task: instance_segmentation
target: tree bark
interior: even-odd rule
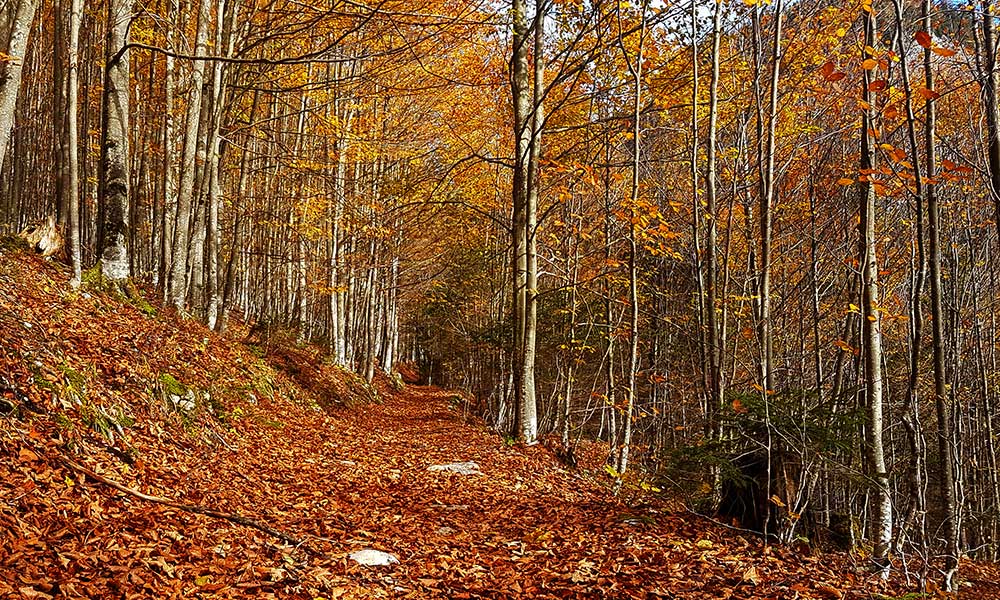
[[[18,0],[11,26],[10,37],[6,52],[7,57],[0,65],[0,132],[0,167],[2,167],[13,128],[18,95],[20,90],[23,66],[31,29],[40,0]]]
[[[888,556],[892,535],[892,501],[883,440],[883,395],[881,317],[879,299],[875,217],[876,203],[876,191],[872,175],[865,175],[861,186],[860,211],[860,259],[862,283],[862,343],[864,350],[864,372],[868,435],[867,452],[874,484],[873,529],[874,546],[872,560],[884,580],[888,577],[890,565]],[[873,78],[871,69],[865,69],[862,81],[862,98],[866,104],[862,114],[861,131],[861,153],[860,172],[872,173],[874,169],[874,145],[872,140],[873,120],[870,85]],[[876,28],[874,11],[863,11],[865,46],[872,47],[875,43]]]
[[[189,232],[196,175],[196,156],[198,145],[198,130],[201,113],[205,62],[200,60],[194,60],[191,71],[180,179],[177,202],[177,208],[172,261],[169,282],[169,301],[181,314],[185,311],[187,291],[186,284],[188,261]],[[201,56],[205,53],[210,15],[210,0],[200,0],[195,45],[195,56]]]
[[[629,355],[627,378],[628,384],[626,402],[622,417],[622,438],[616,467],[619,478],[627,471],[631,444],[633,419],[636,404],[639,336],[639,314],[637,244],[637,208],[639,197],[639,176],[641,141],[641,107],[642,101],[643,53],[646,34],[646,11],[649,0],[643,0],[640,7],[640,21],[638,45],[634,62],[630,59],[626,50],[621,31],[619,31],[618,42],[632,78],[633,87],[632,110],[632,148],[628,232],[629,306],[630,310]]]
[[[132,5],[128,0],[110,0],[108,7],[108,26],[106,52],[107,61],[103,107],[103,126],[101,165],[101,272],[104,277],[113,281],[120,281],[128,278],[130,274],[128,239],[129,194],[130,190],[129,157],[129,112],[130,106],[129,73],[129,54],[127,48]]]
[[[515,158],[513,184],[514,314],[514,349],[512,365],[515,374],[516,436],[525,444],[534,444],[537,437],[537,415],[534,380],[535,340],[535,323],[532,317],[535,313],[536,273],[532,273],[533,255],[536,191],[531,190],[538,181],[533,171],[540,142],[540,131],[534,130],[541,125],[540,96],[537,91],[539,72],[531,70],[528,56],[530,27],[525,0],[513,0],[513,53],[511,61],[511,81],[514,110]],[[543,23],[540,9],[535,19],[536,41],[541,39],[540,29]],[[540,56],[534,59],[540,63]]]
[[[80,222],[79,125],[78,119],[79,107],[78,99],[79,85],[79,42],[83,0],[71,0],[71,10],[69,28],[67,99],[67,147],[68,171],[69,221],[70,260],[73,273],[71,283],[74,288],[79,287],[82,277],[82,268]]]

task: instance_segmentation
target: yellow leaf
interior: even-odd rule
[[[850,185],[854,183],[854,180],[850,178],[841,178],[837,180],[838,185],[845,186],[846,186]]]
[[[744,582],[747,582],[755,586],[760,583],[760,577],[755,567],[756,566],[750,566],[744,573],[742,578]]]

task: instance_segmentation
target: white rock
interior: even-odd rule
[[[453,472],[462,475],[477,475],[482,474],[479,469],[479,465],[475,462],[470,461],[468,462],[460,462],[438,465],[433,465],[428,468],[429,471]]]
[[[365,566],[386,566],[399,563],[399,559],[392,554],[372,549],[365,549],[350,553],[349,558],[359,564]]]

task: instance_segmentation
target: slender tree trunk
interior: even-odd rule
[[[205,168],[210,168],[208,198],[209,207],[207,235],[208,244],[207,267],[207,287],[208,305],[206,315],[206,322],[209,328],[216,329],[222,298],[219,274],[219,264],[221,248],[221,234],[219,222],[220,215],[222,188],[220,164],[222,160],[220,131],[225,112],[227,90],[224,79],[223,62],[216,61],[213,66],[212,108],[212,126],[209,139],[208,163]],[[219,49],[226,45],[226,55],[231,56],[233,52],[232,36],[229,30],[235,17],[235,1],[218,0],[215,42],[215,47]]]
[[[34,19],[40,0],[18,0],[12,22],[9,42],[7,47],[5,60],[0,65],[0,169],[3,165],[14,122],[16,105],[21,83],[23,64],[26,57],[27,46]]]
[[[174,250],[177,212],[177,184],[174,168],[174,120],[173,116],[175,79],[174,58],[168,53],[164,59],[164,112],[162,140],[163,150],[162,176],[163,180],[162,195],[163,209],[162,213],[161,254],[159,264],[159,280],[162,291],[162,300],[166,305],[170,298],[169,278],[172,271],[172,259]],[[168,28],[166,35],[167,47],[172,46],[172,28]],[[173,3],[167,3],[169,11]]]
[[[640,9],[640,23],[638,43],[634,63],[629,57],[620,31],[618,41],[632,78],[633,87],[632,110],[632,150],[628,231],[628,248],[630,327],[629,336],[630,346],[627,377],[628,381],[627,394],[622,426],[622,439],[617,464],[619,479],[627,471],[631,444],[633,420],[637,393],[637,374],[639,363],[638,351],[639,341],[639,312],[636,215],[639,196],[639,178],[641,139],[641,126],[640,122],[642,101],[643,53],[646,34],[646,18],[647,0],[643,0]]]
[[[907,389],[907,402],[903,417],[908,442],[913,458],[912,476],[910,480],[911,508],[906,518],[902,519],[900,527],[905,528],[915,522],[917,526],[917,543],[923,557],[927,559],[926,504],[924,494],[924,485],[926,469],[922,425],[919,418],[919,397],[918,390],[920,370],[920,357],[923,344],[923,320],[922,301],[926,271],[923,204],[925,196],[924,180],[916,134],[916,119],[912,104],[912,90],[907,62],[901,61],[900,66],[905,98],[907,128],[910,160],[914,168],[915,200],[916,263],[914,270],[911,295],[910,342],[909,373]],[[902,0],[894,0],[896,35],[901,56],[906,56]]]
[[[514,311],[514,344],[515,400],[517,420],[515,433],[520,440],[528,444],[535,443],[537,434],[537,419],[534,383],[534,360],[535,324],[532,318],[534,313],[535,275],[532,271],[535,216],[533,212],[538,193],[532,191],[533,183],[537,184],[532,157],[540,149],[535,128],[541,124],[540,95],[536,99],[539,72],[535,69],[533,84],[528,54],[529,44],[529,22],[525,0],[513,0],[513,54],[511,62],[511,82],[514,107],[515,145],[515,162],[513,182]],[[537,41],[541,39],[539,30],[543,23],[540,9],[535,20]]]
[[[936,175],[936,104],[932,98],[926,98],[925,103],[924,143],[926,178],[924,192],[926,197],[928,225],[932,330],[933,365],[935,388],[935,401],[938,423],[938,449],[941,468],[940,489],[943,508],[945,512],[944,531],[946,549],[945,554],[944,587],[946,591],[954,591],[955,581],[959,560],[959,543],[958,510],[956,502],[956,458],[952,447],[953,423],[945,367],[944,342],[944,311],[942,305],[942,292],[940,218],[936,186],[933,182]],[[935,85],[931,49],[924,48],[925,87],[932,91]],[[922,26],[929,35],[931,29],[930,0],[922,2]],[[989,78],[995,78],[991,71]]]
[[[77,288],[81,284],[82,274],[80,206],[79,125],[78,119],[79,107],[78,97],[79,93],[79,47],[83,0],[71,0],[71,11],[69,25],[67,100],[67,153],[69,175],[68,179],[70,260],[73,273],[71,280],[72,287]]]
[[[990,0],[981,0],[982,28],[983,38],[982,57],[983,73],[981,73],[983,106],[988,135],[987,152],[990,194],[994,204],[996,226],[1000,233],[1000,114],[998,116],[996,58],[997,56],[993,4]]]
[[[865,397],[868,419],[868,456],[874,483],[873,530],[874,547],[872,560],[884,579],[888,577],[890,565],[888,555],[892,537],[892,501],[883,440],[883,385],[882,366],[881,313],[879,309],[878,264],[876,253],[876,229],[875,225],[876,191],[874,183],[869,175],[861,185],[862,195],[860,199],[860,258],[862,282],[862,297]],[[874,145],[872,140],[873,118],[870,85],[873,78],[872,70],[866,68],[862,82],[862,96],[867,108],[863,108],[861,128],[861,159],[860,170],[864,173],[872,173],[874,168]],[[874,11],[863,11],[865,46],[875,45],[876,29]]]
[[[721,4],[716,2],[713,13],[710,93],[709,102],[709,127],[707,135],[706,196],[706,211],[708,218],[708,227],[706,243],[706,276],[705,281],[707,312],[710,403],[711,439],[716,442],[722,442],[722,413],[724,402],[724,388],[723,375],[724,349],[718,316],[717,271],[718,236],[717,167],[717,145],[720,66],[721,18]],[[713,490],[719,490],[721,485],[721,471],[716,468],[713,475]]]
[[[126,280],[130,275],[128,223],[130,182],[129,167],[129,112],[130,106],[128,41],[132,7],[130,0],[110,0],[108,6],[108,26],[106,52],[106,67],[103,109],[103,124],[101,167],[101,272],[104,277],[113,281]]]
[[[769,90],[769,104],[765,153],[759,213],[760,225],[760,269],[759,274],[760,314],[759,335],[761,347],[761,377],[762,385],[767,392],[773,392],[776,388],[773,358],[773,326],[771,312],[771,261],[773,208],[776,186],[775,176],[776,146],[776,132],[778,121],[778,102],[782,55],[783,0],[777,0],[774,11],[774,21],[773,48]]]
[[[205,62],[196,59],[192,64],[181,168],[180,185],[178,193],[173,253],[169,283],[169,301],[179,312],[184,313],[187,293],[186,285],[188,261],[189,231],[191,220],[192,204],[194,200],[196,169],[196,156],[199,138],[198,131],[202,108],[202,99]],[[204,55],[206,46],[210,16],[211,0],[200,0],[194,52],[196,56]]]

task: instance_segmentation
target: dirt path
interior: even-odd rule
[[[819,557],[797,556],[788,549],[764,549],[756,542],[688,515],[676,515],[650,507],[631,509],[609,494],[606,485],[584,473],[563,469],[546,449],[507,447],[499,437],[449,406],[450,393],[415,387],[384,402],[345,412],[321,426],[314,415],[289,415],[284,425],[249,451],[250,470],[271,482],[272,502],[259,498],[273,518],[298,532],[318,535],[330,541],[324,549],[337,557],[368,547],[398,555],[400,565],[366,569],[342,558],[330,563],[312,562],[329,571],[334,589],[316,592],[343,597],[624,598],[678,597],[693,598],[822,598],[841,576],[828,571]],[[427,471],[430,465],[475,460],[483,475],[464,476]]]
[[[0,596],[32,598],[580,598],[868,598],[877,585],[841,557],[801,555],[788,548],[763,548],[757,541],[683,513],[627,506],[609,494],[604,476],[563,469],[545,447],[508,447],[501,438],[450,406],[450,393],[413,387],[378,403],[333,413],[265,401],[235,420],[229,448],[190,442],[204,432],[179,436],[152,423],[138,424],[134,445],[140,460],[132,469],[94,451],[78,458],[96,470],[146,493],[250,516],[305,540],[313,555],[247,527],[139,500],[66,470],[58,461],[55,432],[2,427],[0,530],[11,534],[0,538]],[[394,553],[401,563],[386,567],[362,567],[347,559],[348,553],[369,548]],[[427,470],[430,465],[475,460],[483,474],[466,476]]]
[[[544,447],[512,448],[474,419],[464,419],[448,392],[414,387],[386,397],[383,403],[359,405],[329,414],[311,404],[323,400],[325,386],[296,385],[289,376],[300,366],[292,356],[275,372],[237,338],[214,336],[194,322],[150,318],[135,307],[98,294],[60,297],[51,290],[65,288],[66,272],[33,256],[0,253],[0,534],[0,598],[54,599],[329,598],[872,598],[878,590],[902,594],[901,576],[888,591],[872,580],[860,555],[814,555],[807,549],[762,546],[760,541],[687,514],[649,506],[633,507],[611,494],[598,457],[591,469],[565,470]],[[245,515],[304,541],[312,553],[245,526],[140,499],[66,467],[66,457],[123,486],[174,502]],[[155,397],[156,380],[167,372],[202,390],[215,389],[226,415],[202,409],[184,417]],[[997,598],[998,568],[980,564],[962,568],[975,587],[963,588],[963,598]],[[389,567],[364,568],[349,561],[349,553],[368,548],[393,552],[402,562]],[[470,476],[428,471],[430,465],[475,460],[483,474]],[[104,410],[122,409],[128,417],[112,436]],[[310,373],[328,384],[337,376],[331,368]],[[67,404],[67,387],[83,397]]]

